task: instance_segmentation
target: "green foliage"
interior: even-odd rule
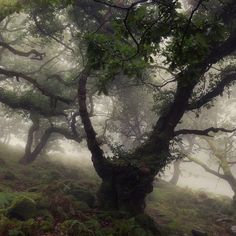
[[[170,22],[175,17],[178,6],[167,6],[161,3],[151,8],[144,6],[140,6],[135,8],[125,21],[122,20],[118,14],[111,23],[113,34],[109,33],[98,32],[91,34],[87,34],[86,39],[88,42],[88,51],[87,51],[89,62],[95,70],[99,70],[98,87],[100,92],[107,94],[107,87],[110,82],[114,80],[115,76],[122,74],[127,76],[129,78],[135,78],[138,80],[142,79],[144,71],[149,68],[154,61],[153,57],[160,51],[160,44],[162,40],[170,34],[169,26]],[[158,18],[159,14],[163,17]]]
[[[173,94],[171,90],[165,90],[165,91],[155,94],[154,93],[153,99],[154,97],[154,102],[153,111],[157,114],[163,114],[168,111],[169,110],[167,110],[170,104],[173,100]]]
[[[209,15],[206,17],[205,13],[200,13],[195,16],[190,24],[186,22],[188,22],[188,17],[179,12],[177,19],[176,24],[173,30],[172,39],[168,43],[167,47],[163,50],[163,54],[166,58],[166,64],[168,64],[172,70],[179,69],[183,69],[187,66],[192,65],[198,65],[213,49],[216,45],[228,38],[228,29],[223,23],[221,19],[216,19],[214,15]]]
[[[61,226],[61,231],[70,236],[82,235],[87,236],[95,236],[95,233],[87,228],[86,225],[76,220],[70,220],[63,222],[63,224]]]
[[[17,11],[21,10],[21,6],[20,1],[16,0],[0,0],[0,21],[2,20],[9,15],[14,13],[15,12],[19,12]]]

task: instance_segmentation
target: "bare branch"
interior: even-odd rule
[[[212,136],[208,133],[213,132],[213,133],[222,132],[231,133],[236,131],[236,127],[235,129],[231,129],[219,128],[210,127],[210,128],[203,130],[184,129],[180,130],[174,132],[174,136],[183,135],[191,134],[203,136],[207,136],[211,137]]]
[[[18,50],[14,48],[8,44],[4,42],[1,42],[0,40],[0,46],[7,49],[12,53],[19,56],[26,57],[30,57],[30,59],[35,60],[43,60],[43,58],[44,58],[46,54],[45,53],[41,53],[34,49],[30,50],[29,52],[25,52]]]
[[[236,164],[236,161],[229,161],[228,164],[232,165]]]
[[[188,159],[193,162],[197,164],[203,168],[204,170],[220,178],[227,180],[226,176],[217,172],[218,171],[212,170],[212,169],[208,167],[209,166],[199,160],[190,156],[187,156]]]

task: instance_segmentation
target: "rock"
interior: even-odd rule
[[[36,209],[36,204],[34,200],[26,197],[18,197],[20,198],[16,198],[15,201],[13,201],[12,205],[7,209],[7,213],[6,213],[9,218],[14,218],[19,220],[23,220],[23,221],[27,220],[31,218],[35,215]]]
[[[207,236],[209,235],[205,232],[198,230],[194,230],[193,228],[192,232],[191,230],[192,236]]]
[[[236,224],[234,227],[233,225],[230,229],[230,230],[232,234],[232,235],[236,235]]]

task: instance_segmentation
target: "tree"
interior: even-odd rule
[[[232,160],[232,153],[234,150],[233,145],[233,141],[232,136],[230,137],[225,137],[224,139],[220,138],[215,142],[214,142],[208,138],[204,138],[208,146],[211,153],[212,158],[216,159],[218,163],[218,170],[215,170],[205,163],[197,158],[193,157],[192,155],[188,155],[187,158],[191,161],[197,164],[203,168],[206,171],[212,174],[221,179],[225,180],[230,186],[234,193],[233,199],[235,203],[236,187],[236,178],[233,173],[231,169],[231,168],[236,162],[235,160]]]
[[[193,137],[185,137],[182,144],[179,142],[180,149],[186,159],[202,167],[206,171],[217,177],[226,181],[234,192],[233,199],[235,203],[235,193],[236,179],[233,173],[233,168],[236,163],[235,158],[235,147],[234,143],[235,139],[235,132],[231,133],[222,133],[212,137],[210,135],[196,136],[195,141],[193,141]],[[212,110],[211,114],[205,112],[201,114],[198,123],[194,122],[193,124],[196,128],[213,122],[215,127],[224,126],[224,127],[235,126],[233,119],[228,119],[231,115],[226,105],[226,101],[220,101],[222,102],[217,102]],[[201,156],[201,152],[199,156],[199,151],[202,152],[203,151],[207,154],[208,158],[205,160],[198,157]],[[235,94],[231,94],[232,101]]]
[[[1,89],[0,101],[12,108],[23,110],[27,113],[35,113],[44,118],[53,118],[53,125],[49,129],[75,139],[79,136],[75,125],[79,116],[86,135],[87,146],[91,153],[94,168],[102,180],[98,195],[99,204],[104,208],[125,210],[133,214],[142,213],[145,207],[145,196],[152,191],[152,183],[155,177],[172,159],[170,152],[170,144],[176,136],[190,134],[207,135],[211,132],[233,132],[229,129],[212,127],[202,130],[178,129],[177,127],[185,113],[197,110],[207,105],[224,91],[228,87],[232,85],[236,78],[235,66],[224,66],[222,73],[215,70],[223,60],[234,62],[236,31],[235,25],[236,19],[236,2],[232,0],[224,1],[213,1],[218,7],[211,9],[212,1],[199,0],[190,12],[182,8],[179,1],[165,0],[118,1],[82,0],[58,1],[48,0],[39,2],[27,1],[25,5],[18,3],[16,10],[11,3],[5,14],[24,9],[29,16],[34,32],[31,36],[47,39],[49,43],[54,42],[72,53],[71,60],[75,62],[76,74],[73,80],[56,76],[50,81],[43,79],[44,73],[35,75],[36,79],[26,73],[17,71],[4,65],[0,69],[0,74],[10,79],[15,78],[32,90],[26,100],[24,96],[25,90],[16,95],[11,93],[7,87]],[[131,80],[142,86],[152,86],[155,104],[153,109],[159,108],[159,99],[163,102],[162,107],[157,109],[156,122],[142,144],[132,151],[115,153],[112,157],[105,155],[98,141],[87,105],[86,99],[91,88],[90,81],[95,78],[98,92],[109,95],[109,86],[122,77],[127,86]],[[43,60],[45,56],[39,49],[23,53],[10,45],[2,43],[3,47],[15,56],[28,57],[37,61]],[[162,83],[156,77],[156,68],[160,68],[165,75],[166,81]],[[47,86],[51,82],[58,86]],[[61,129],[61,121],[66,128]],[[5,15],[1,12],[2,21]],[[69,78],[74,77],[71,72]]]

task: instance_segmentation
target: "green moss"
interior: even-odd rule
[[[9,236],[25,236],[25,234],[23,232],[16,229],[11,229],[13,230],[9,230],[8,233]]]
[[[39,225],[39,228],[44,232],[51,232],[53,229],[53,222],[52,221],[48,221],[44,220],[45,221],[41,221]]]
[[[3,176],[4,179],[7,180],[13,181],[17,178],[15,174],[10,171],[6,171]]]
[[[75,186],[73,186],[69,189],[67,191],[68,194],[70,194],[75,197],[75,199],[79,200],[80,201],[85,202],[89,207],[93,207],[95,202],[95,198],[93,194],[90,191],[83,188],[79,186],[73,185]]]
[[[0,192],[0,209],[2,209],[8,207],[11,203],[14,198],[14,194],[6,192]]]
[[[69,236],[76,236],[80,235],[87,236],[95,236],[95,233],[87,228],[86,225],[76,220],[68,220],[64,222],[63,222],[61,226],[61,228],[62,232],[63,232]]]
[[[11,206],[7,209],[7,213],[6,213],[9,218],[14,218],[20,220],[26,220],[33,217],[35,215],[36,211],[36,204],[34,200],[26,197],[20,197],[15,199]]]

